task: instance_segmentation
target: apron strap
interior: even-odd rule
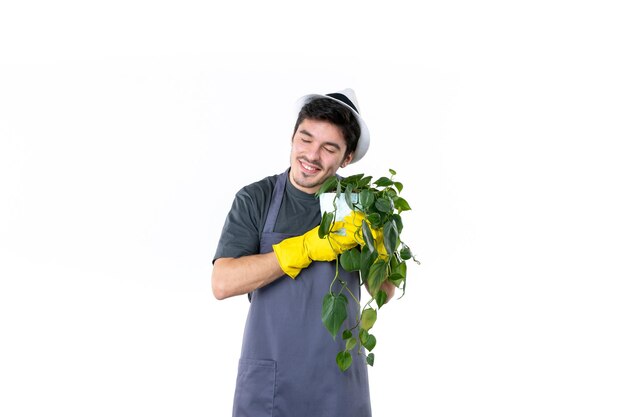
[[[263,233],[272,233],[276,222],[282,201],[288,176],[289,168],[286,171],[279,175],[272,194],[272,198],[269,209],[263,229]]]

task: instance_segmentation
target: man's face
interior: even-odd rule
[[[328,122],[308,119],[304,119],[298,127],[292,139],[290,180],[295,187],[304,192],[311,194],[316,192],[327,178],[333,176],[340,167],[345,167],[352,160],[352,153],[344,159],[346,148],[346,143],[340,128]]]

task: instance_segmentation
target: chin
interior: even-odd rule
[[[308,188],[312,188],[317,186],[321,184],[320,183],[319,179],[308,176],[301,176],[298,178],[296,178],[296,181],[300,186]]]
[[[299,174],[294,177],[294,181],[301,189],[305,189],[309,190],[318,189],[323,182],[320,177],[312,177],[307,175]]]

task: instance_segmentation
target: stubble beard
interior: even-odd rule
[[[320,181],[308,176],[306,173],[302,173],[295,177],[294,180],[298,186],[308,189],[318,189],[323,183],[326,180],[324,179]]]
[[[293,180],[297,186],[301,187],[305,189],[317,191],[325,181],[327,178],[316,179],[318,174],[309,174],[300,168],[297,170],[298,174],[293,176]],[[320,172],[324,172],[324,168],[319,161],[311,162],[304,158],[303,157],[303,161],[308,164],[320,168]]]

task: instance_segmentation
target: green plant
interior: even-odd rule
[[[326,180],[316,194],[318,197],[324,193],[334,192],[333,211],[323,213],[318,235],[322,238],[329,233],[336,219],[337,203],[343,198],[351,211],[363,212],[364,218],[357,233],[358,246],[340,255],[337,259],[337,266],[335,276],[322,302],[322,322],[334,339],[347,318],[348,299],[345,292],[354,299],[359,309],[356,323],[347,323],[346,328],[342,333],[342,337],[345,342],[345,349],[339,352],[336,358],[337,365],[343,371],[347,370],[353,361],[351,351],[356,347],[358,354],[364,354],[361,347],[368,351],[366,362],[372,367],[374,363],[374,353],[371,352],[376,344],[376,338],[370,331],[377,319],[378,312],[387,301],[387,294],[382,288],[387,281],[403,291],[401,297],[405,295],[406,285],[407,260],[412,260],[419,264],[408,245],[400,238],[403,228],[401,213],[412,209],[407,201],[399,195],[403,188],[403,184],[393,179],[396,173],[393,169],[389,169],[391,177],[381,177],[372,182],[373,177],[359,174],[343,178],[334,176]],[[360,275],[360,285],[364,285],[372,296],[370,300],[362,306],[359,301],[339,276],[339,264],[347,271],[358,271]],[[332,291],[337,282],[341,285],[338,291]]]

